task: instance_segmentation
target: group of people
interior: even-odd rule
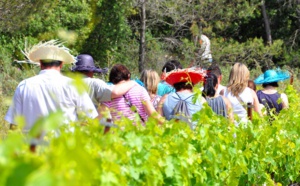
[[[235,63],[231,69],[227,87],[221,85],[222,75],[220,68],[214,63],[206,70],[194,68],[183,68],[179,61],[175,60],[167,61],[162,68],[161,76],[154,70],[144,70],[141,74],[140,80],[143,86],[131,79],[131,74],[128,68],[122,64],[116,64],[110,70],[108,83],[93,77],[95,73],[106,73],[107,70],[96,67],[92,56],[83,53],[73,58],[68,49],[56,41],[51,40],[47,42],[38,44],[24,52],[28,60],[39,65],[41,69],[40,73],[33,77],[23,80],[17,87],[13,98],[13,102],[4,118],[15,128],[18,124],[15,116],[24,116],[26,123],[22,131],[29,131],[39,118],[47,116],[51,113],[60,110],[64,113],[66,123],[80,119],[82,112],[86,117],[102,119],[109,116],[114,122],[123,117],[133,120],[135,124],[145,125],[149,116],[156,116],[160,121],[164,118],[168,120],[178,119],[178,109],[188,116],[186,121],[191,124],[191,128],[195,128],[197,121],[191,121],[191,116],[202,109],[204,102],[208,104],[216,114],[226,117],[233,122],[235,113],[242,121],[247,119],[247,112],[244,104],[252,103],[255,111],[261,115],[261,103],[271,114],[273,107],[278,114],[281,109],[289,107],[286,94],[277,94],[278,81],[289,78],[289,74],[276,70],[269,70],[255,80],[255,84],[263,84],[263,89],[257,92],[247,86],[250,75],[248,68],[243,63]],[[61,74],[62,64],[75,64],[70,70],[83,74],[83,81],[88,87],[86,92],[79,94],[75,87],[71,85],[72,79]],[[195,97],[192,87],[203,81],[202,96]],[[281,97],[283,103],[277,103]]]

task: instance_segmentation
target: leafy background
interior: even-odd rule
[[[8,131],[8,124],[3,120],[16,86],[23,79],[37,74],[39,69],[33,66],[16,63],[25,59],[21,51],[27,46],[51,39],[58,39],[65,42],[75,56],[80,53],[90,53],[100,67],[110,67],[116,63],[126,64],[134,76],[139,77],[139,49],[140,45],[142,0],[55,0],[50,2],[39,0],[1,0],[0,5],[0,103],[0,185],[260,185],[265,183],[269,185],[288,185],[299,181],[299,123],[299,55],[299,30],[300,18],[298,1],[245,1],[241,0],[227,1],[210,0],[206,1],[188,0],[147,0],[146,5],[146,49],[144,67],[159,71],[167,59],[179,59],[186,68],[195,62],[202,64],[194,53],[200,48],[196,38],[203,33],[210,38],[214,61],[220,65],[223,73],[222,84],[226,85],[231,65],[236,62],[246,63],[251,71],[251,79],[256,78],[265,66],[290,70],[294,75],[294,86],[289,86],[288,82],[280,83],[280,91],[287,93],[291,108],[282,112],[270,125],[269,118],[260,118],[255,115],[252,123],[236,127],[223,118],[217,116],[207,107],[193,117],[200,119],[196,130],[192,131],[184,124],[170,121],[161,126],[157,125],[157,121],[151,118],[146,127],[134,126],[125,118],[118,122],[119,128],[113,129],[107,134],[103,136],[103,128],[94,120],[82,121],[69,124],[76,129],[74,133],[65,132],[68,126],[57,126],[61,121],[58,113],[54,113],[38,125],[46,130],[55,129],[61,131],[61,135],[55,138],[50,132],[34,153],[28,152],[30,136],[25,136],[19,131]],[[272,35],[272,43],[268,43],[261,2],[265,4]],[[68,73],[69,65],[62,70]],[[39,128],[31,132],[38,132]]]

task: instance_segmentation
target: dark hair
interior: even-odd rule
[[[248,87],[252,89],[256,92],[256,86],[253,80],[248,80]]]
[[[54,60],[48,61],[50,60],[40,60],[41,64],[41,66],[46,67],[55,67],[53,66],[57,67],[61,65],[62,63],[62,61]]]
[[[218,77],[222,75],[221,71],[218,65],[217,64],[213,64],[209,66],[207,70],[209,73],[213,73],[214,74]]]
[[[216,92],[215,87],[218,83],[218,80],[216,75],[212,73],[208,73],[205,77],[204,82],[204,88],[202,92],[202,96],[206,98],[207,96],[210,97],[214,97]]]
[[[278,82],[273,82],[269,83],[264,83],[262,84],[263,88],[267,87],[268,86],[279,87]]]
[[[109,76],[109,81],[114,84],[116,84],[121,81],[123,80],[127,80],[130,79],[130,73],[126,66],[125,66],[121,64],[117,64],[115,65],[111,68],[111,70]]]
[[[176,60],[169,60],[171,61],[167,61],[165,64],[162,69],[162,72],[167,71],[165,72],[169,72],[175,69],[182,69],[182,66],[180,62]]]
[[[176,91],[179,91],[183,89],[187,89],[192,90],[193,89],[193,85],[189,82],[178,82],[180,83],[176,83],[173,85]]]

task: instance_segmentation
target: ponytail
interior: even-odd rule
[[[205,76],[204,83],[204,88],[202,92],[202,95],[204,98],[209,97],[214,97],[216,92],[215,87],[217,85],[218,81],[217,77],[215,77],[217,76],[211,73],[209,73]]]

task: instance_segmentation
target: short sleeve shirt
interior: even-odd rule
[[[33,77],[24,80],[20,83],[16,89],[13,99],[13,103],[10,107],[5,117],[5,120],[12,124],[16,124],[15,119],[16,116],[24,116],[26,120],[26,123],[23,129],[25,132],[31,129],[35,122],[41,117],[46,116],[53,112],[60,110],[64,113],[65,119],[66,122],[71,121],[76,121],[79,114],[84,114],[91,118],[95,118],[98,114],[90,98],[87,93],[79,95],[77,90],[71,84],[71,79],[67,77],[62,75],[59,71],[55,70],[42,70],[39,74]]]
[[[158,86],[157,95],[162,96],[166,94],[168,94],[172,92],[175,92],[175,89],[170,85],[166,82],[164,81],[160,81],[162,82],[159,82]]]
[[[84,81],[88,86],[89,90],[88,91],[89,95],[93,102],[96,107],[100,102],[110,101],[111,99],[111,97],[113,85],[108,85],[107,83],[100,79],[94,78],[86,77],[85,76]]]
[[[167,97],[163,105],[163,114],[166,118],[168,120],[172,119],[172,115],[174,115],[174,113],[173,111],[176,105],[179,101],[180,99],[184,100],[186,99],[189,111],[191,115],[202,109],[202,104],[197,100],[195,104],[194,104],[192,100],[193,96],[190,96],[194,94],[192,93],[187,93],[177,92],[178,96],[179,94],[180,98],[174,93],[170,93]]]
[[[131,110],[129,105],[127,103],[126,99],[131,102],[132,105],[136,107],[138,112],[142,118],[146,121],[148,117],[148,116],[144,107],[143,102],[147,100],[150,100],[150,97],[148,93],[145,88],[137,84],[133,87],[124,95],[126,97],[120,97],[112,99],[112,101],[108,102],[104,102],[103,104],[110,108],[112,117],[114,120],[119,119],[123,116],[128,118],[132,120],[134,120],[135,116],[135,113]]]

